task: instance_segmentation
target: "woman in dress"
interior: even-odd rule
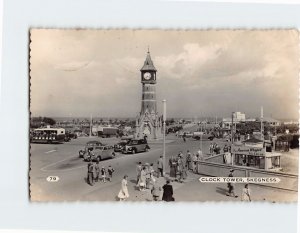
[[[146,176],[147,174],[146,169],[147,168],[143,167],[140,175],[139,184],[138,183],[139,187],[140,192],[141,191],[145,191],[146,189]]]
[[[122,181],[121,186],[121,190],[119,192],[118,197],[120,201],[124,201],[128,198],[129,198],[128,188],[127,187],[127,180],[128,176],[126,175],[125,175]]]
[[[245,186],[242,191],[241,200],[242,201],[249,201],[251,202],[250,190],[247,183],[246,185],[245,183]]]

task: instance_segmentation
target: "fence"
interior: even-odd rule
[[[265,183],[260,185],[287,190],[294,191],[298,191],[298,175],[294,174],[290,174],[279,172],[270,171],[264,170],[248,167],[238,166],[234,166],[223,164],[223,154],[219,155],[213,156],[207,158],[203,161],[198,161],[197,168],[198,174],[217,177],[227,177],[231,169],[235,169],[234,176],[237,177],[276,177],[280,179],[280,183]]]

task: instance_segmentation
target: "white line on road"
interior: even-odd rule
[[[58,161],[54,163],[52,163],[41,168],[40,170],[43,171],[47,171],[49,170],[44,170],[48,167],[50,167],[57,164],[70,159],[70,158],[74,158],[74,156],[70,156],[72,157],[68,157],[62,160]]]
[[[51,153],[56,151],[58,150],[52,150],[45,152],[46,154]]]

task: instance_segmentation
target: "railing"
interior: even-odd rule
[[[261,185],[281,189],[293,191],[298,191],[298,175],[294,174],[290,174],[281,172],[277,172],[258,169],[249,167],[237,166],[233,166],[216,162],[211,161],[213,160],[217,160],[217,156],[223,159],[223,155],[219,155],[206,158],[204,161],[198,161],[197,166],[197,170],[198,174],[217,177],[227,177],[231,169],[235,169],[234,176],[237,177],[276,177],[280,179],[280,183],[270,183],[258,184]]]

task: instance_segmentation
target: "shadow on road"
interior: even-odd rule
[[[226,194],[228,190],[224,188],[218,187],[216,187],[216,192],[223,195],[227,195]]]

